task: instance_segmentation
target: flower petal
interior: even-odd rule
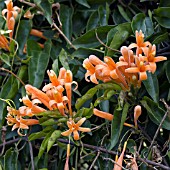
[[[147,73],[145,72],[139,72],[139,78],[142,82],[142,80],[146,80],[147,78]]]
[[[101,111],[95,108],[93,110],[94,115],[95,115],[102,118],[112,121],[113,117],[113,115],[109,113]]]
[[[91,129],[89,128],[79,127],[78,130],[84,132],[91,132]]]
[[[73,132],[70,130],[68,130],[63,132],[60,134],[64,136],[68,136]]]
[[[79,134],[77,130],[74,130],[73,133],[74,140],[79,140]]]
[[[85,122],[86,118],[84,117],[85,118],[81,118],[76,124],[79,126],[80,126]]]

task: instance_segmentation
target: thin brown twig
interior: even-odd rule
[[[31,162],[32,170],[35,170],[34,163],[33,151],[31,142],[28,140],[29,147],[30,151]]]
[[[95,31],[96,37],[99,42],[105,47],[110,50],[114,51],[115,52],[119,52],[120,54],[120,51],[115,49],[113,49],[102,42],[100,38],[99,39],[96,29]]]
[[[92,145],[87,144],[83,144],[84,147],[88,148],[97,152],[99,151],[105,153],[112,154],[110,155],[115,155],[118,153],[114,151],[110,151],[104,148]],[[153,166],[157,166],[161,168],[166,170],[170,170],[170,167],[164,165],[159,163],[153,162],[155,161],[149,161],[151,160],[140,158],[139,155],[136,159],[139,161],[141,161],[148,164]],[[21,137],[23,138],[18,138],[11,140],[7,142],[5,142],[5,145],[9,145],[14,143],[22,139],[23,140],[27,140],[27,138],[25,137]],[[69,142],[68,140],[63,139],[59,138],[58,141],[62,143],[68,144]],[[70,141],[71,146],[72,145],[76,146],[78,145],[74,145],[76,144]],[[124,157],[129,158],[129,155],[125,154]],[[3,146],[3,144],[0,144],[0,148],[4,147]]]
[[[19,0],[20,2],[28,5],[32,7],[36,7],[37,6],[33,3],[28,2],[24,0]]]
[[[53,25],[57,30],[63,37],[72,48],[76,50],[76,48],[66,36],[61,30],[54,22]]]
[[[170,113],[170,108],[169,107],[165,101],[166,100],[162,99],[160,100],[166,105],[164,106],[168,109],[167,110],[160,123],[158,128],[157,129],[155,134],[153,138],[149,148],[148,149],[148,155],[151,149],[158,134],[160,130],[160,128],[161,128],[164,121],[168,114],[169,111]]]
[[[11,71],[2,67],[0,67],[0,70],[5,71],[11,74],[15,77],[21,82],[24,87],[25,85],[25,83],[15,74]]]

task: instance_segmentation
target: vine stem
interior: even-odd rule
[[[5,71],[11,74],[15,77],[21,82],[24,87],[25,85],[25,83],[15,74],[11,71],[2,67],[0,67],[0,70]]]
[[[61,30],[54,22],[53,25],[57,30],[63,37],[71,47],[75,50],[77,49],[66,36]]]
[[[83,144],[83,147],[88,148],[97,152],[100,152],[98,151],[105,153],[112,154],[110,155],[115,155],[118,153],[114,151],[110,151],[102,147],[100,147],[92,145],[87,144]],[[140,161],[146,164],[146,163],[150,165],[159,167],[166,170],[170,170],[170,167],[164,165],[159,163],[157,163],[153,161],[151,161],[147,159],[141,158],[139,156],[136,158],[139,162]],[[0,148],[4,147],[2,146],[5,145],[9,145],[14,143],[22,139],[23,140],[27,140],[27,138],[25,137],[21,137],[23,138],[17,138],[4,143],[5,144],[0,144]],[[59,138],[58,141],[62,143],[68,144],[69,142],[68,140],[63,139]],[[76,146],[78,145],[76,145],[72,142],[70,141],[70,145]],[[124,156],[125,158],[129,158],[130,156],[126,154]],[[81,147],[81,144],[78,146]]]
[[[20,2],[28,5],[32,7],[36,7],[37,6],[33,3],[28,2],[24,0],[19,0]]]

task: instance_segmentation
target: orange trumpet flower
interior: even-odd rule
[[[149,48],[144,48],[143,51],[146,57],[146,59],[150,66],[152,72],[153,74],[156,70],[156,62],[163,61],[163,60],[167,60],[167,58],[162,56],[159,56],[155,57],[156,53],[156,46],[154,45],[152,46],[147,47]]]
[[[139,54],[142,54],[142,50],[143,48],[151,45],[151,43],[147,41],[148,42],[144,42],[144,35],[140,29],[139,33],[136,29],[136,33],[135,31],[136,35],[136,43],[134,43],[130,44],[128,48],[131,49],[136,47],[137,48],[136,53],[137,57]]]
[[[72,118],[70,118],[68,122],[67,120],[67,125],[69,128],[70,129],[66,131],[61,133],[63,136],[68,136],[72,134],[73,132],[73,136],[74,140],[78,140],[80,139],[79,134],[78,130],[79,131],[84,132],[89,132],[92,130],[89,128],[79,127],[85,122],[86,118],[81,118],[76,124]]]
[[[151,69],[149,65],[146,65],[144,56],[140,55],[139,56],[138,58],[136,55],[135,59],[136,67],[127,68],[125,71],[127,73],[138,73],[139,75],[139,79],[140,81],[145,80],[147,79],[147,75],[146,71],[151,71]]]
[[[7,120],[7,124],[11,126],[13,125],[12,131],[18,128],[18,129],[17,131],[20,136],[26,136],[24,135],[19,131],[22,129],[29,129],[29,126],[37,124],[39,124],[39,121],[35,119],[24,119],[20,116],[14,117],[9,114],[8,114],[6,118]]]
[[[120,156],[114,165],[114,166],[113,170],[122,170],[122,166],[124,154],[126,149],[127,144],[127,140],[124,144],[123,150]]]
[[[27,95],[26,97],[24,97],[21,99],[22,101],[26,106],[23,106],[19,108],[20,114],[23,116],[29,116],[29,117],[39,113],[47,111],[45,109],[38,106],[36,105],[42,102],[41,101],[37,99],[35,99],[31,101],[30,100]]]
[[[25,85],[25,88],[29,95],[30,93],[32,96],[32,98],[37,99],[39,99],[45,106],[51,110],[52,110],[54,109],[50,106],[49,101],[50,103],[50,99],[47,95],[47,94],[44,93],[40,90],[35,87],[32,86],[28,84],[29,85]]]
[[[134,112],[134,118],[135,128],[138,128],[137,123],[137,121],[142,112],[141,107],[142,106],[138,105],[136,107],[135,105]]]
[[[12,30],[13,31],[9,33],[10,37],[11,38],[12,38],[14,29],[15,21],[15,20],[17,16],[20,11],[20,8],[16,6],[13,7],[13,3],[12,0],[8,0],[4,1],[6,5],[7,9],[2,10],[2,14],[5,18],[7,20],[7,24],[8,30]],[[5,17],[5,15],[7,12],[7,17]]]
[[[9,51],[10,50],[9,47],[9,42],[4,35],[0,35],[0,48],[5,49],[3,50]]]

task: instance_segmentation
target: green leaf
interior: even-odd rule
[[[97,28],[95,27],[99,26],[99,20],[98,11],[94,11],[94,13],[93,11],[89,18],[86,26],[86,31],[90,31],[92,29]]]
[[[127,117],[128,111],[130,106],[129,103],[126,102],[123,108],[121,120],[120,126],[119,135],[120,136],[125,122]]]
[[[4,53],[3,52],[0,56],[0,59],[9,66],[11,66],[10,63],[10,56]]]
[[[167,61],[166,64],[166,68],[165,69],[167,78],[169,83],[170,83],[170,61]]]
[[[42,137],[46,136],[46,133],[44,131],[40,131],[40,132],[33,133],[29,136],[28,140],[29,138],[29,142],[30,141],[41,138]]]
[[[17,168],[18,166],[17,167],[18,163],[18,152],[14,150],[14,152],[12,148],[11,148],[7,150],[4,157],[4,170],[13,170],[17,169],[15,170],[19,169]]]
[[[88,4],[87,0],[76,0],[76,2],[88,8],[90,8],[89,4]]]
[[[162,7],[158,8],[154,10],[155,18],[159,24],[163,27],[168,28],[170,28],[170,14],[169,16],[170,11],[170,7]]]
[[[164,41],[168,40],[168,34],[169,36],[168,32],[164,32],[166,33],[163,33],[155,37],[152,43],[153,44],[157,44],[155,45],[159,44]]]
[[[62,49],[59,55],[59,59],[62,65],[65,69],[70,70],[68,62],[69,58],[68,60],[68,55],[66,51],[63,49]]]
[[[150,118],[155,124],[159,125],[165,113],[165,111],[161,108],[158,106],[159,105],[147,97],[144,97],[142,101],[141,102],[141,103],[145,108],[146,109],[148,114]],[[168,130],[170,130],[170,124],[169,122],[170,120],[167,116],[162,125],[162,128],[164,128]]]
[[[91,54],[96,55],[98,57],[103,57],[104,53],[103,51],[96,49],[82,48],[77,49],[74,53],[72,53],[73,58],[74,57],[85,59],[88,58]]]
[[[63,32],[69,40],[71,40],[72,32],[72,20],[73,12],[73,8],[71,8],[68,6],[61,4],[60,7],[60,18],[62,25],[62,30]]]
[[[47,148],[47,153],[56,141],[61,135],[61,131],[59,130],[55,130],[51,135],[48,141]]]
[[[98,27],[89,31],[73,41],[73,45],[77,48],[83,47],[84,48],[91,48],[96,47],[100,45],[101,45],[101,44],[96,37],[95,31],[96,31],[101,41],[104,43],[106,42],[106,36],[109,31],[116,26],[100,26],[102,27]]]
[[[49,126],[57,124],[56,123],[56,121],[52,118],[50,119],[49,119],[41,123],[42,118],[41,120],[40,118],[40,125],[45,126]]]
[[[16,40],[18,43],[19,47],[18,51],[19,55],[22,55],[23,54],[23,50],[28,38],[31,28],[31,24],[30,20],[21,20],[19,26],[17,33]]]
[[[21,84],[14,76],[11,76],[3,86],[0,93],[0,98],[5,99],[13,99],[16,95],[17,94]],[[7,110],[6,109],[6,102],[1,100],[0,101],[0,126],[2,126],[4,122]],[[18,71],[17,75],[21,80],[25,78],[27,79],[26,72],[27,72],[26,69],[27,71],[26,67],[28,66],[22,66]]]
[[[53,21],[52,20],[52,4],[47,0],[34,0],[34,3],[42,10],[44,15],[49,23],[50,24],[52,25]]]
[[[107,46],[108,46],[113,49],[118,49],[126,39],[130,36],[132,32],[131,28],[131,24],[129,23],[125,23],[121,24],[110,30],[107,36]],[[115,51],[108,49],[106,49],[105,54],[105,55],[110,56],[114,56],[112,55],[116,52]]]
[[[121,118],[121,111],[118,111],[116,108],[114,112],[114,117],[112,121],[111,128],[111,136],[109,150],[111,150],[117,143],[119,139],[119,133]]]
[[[55,118],[59,118],[63,117],[59,111],[57,110],[50,110],[48,111],[42,112],[37,115],[38,116],[43,116]]]
[[[109,89],[116,90],[120,91],[121,89],[122,88],[118,85],[113,83],[107,83],[103,84],[99,84],[87,91],[85,95],[84,95],[80,98],[78,99],[75,105],[76,109],[79,110],[84,103],[93,97],[96,93],[98,89],[108,90]]]
[[[170,1],[164,0],[160,0],[160,2],[159,6],[162,7],[170,7]]]
[[[99,18],[99,22],[100,26],[103,26],[108,25],[108,12],[110,12],[106,10],[106,6],[101,5],[103,6],[99,6],[98,11]]]
[[[145,16],[145,14],[143,13],[139,13],[133,17],[132,24],[132,29],[135,34],[136,29],[138,31],[142,30],[143,34],[144,32],[145,37],[147,37],[153,34],[154,32],[153,24],[150,18]]]
[[[38,155],[38,159],[40,159],[42,155],[45,151],[46,150],[49,139],[54,130],[52,130],[52,131],[48,133],[42,142],[40,147]]]
[[[127,13],[121,5],[118,5],[118,9],[120,13],[125,20],[129,22],[131,22],[131,21],[128,15],[127,14]]]
[[[147,80],[143,81],[143,83],[145,87],[145,88],[150,96],[151,96],[154,101],[158,103],[159,101],[159,87],[158,80],[156,74],[152,74],[151,72],[147,72],[147,76],[148,76]]]
[[[82,109],[78,110],[77,115],[76,113],[75,117],[86,117],[87,119],[91,117],[93,114],[93,106],[92,103],[90,108],[85,108],[83,107]]]
[[[121,115],[121,111],[116,108],[114,112],[114,117],[112,121],[111,132],[111,140],[109,148],[110,151],[117,143],[121,134],[123,127],[124,124],[126,119],[129,108],[130,105],[127,103],[126,103],[123,108],[122,114]]]
[[[28,73],[29,71],[29,83],[35,87],[39,88],[41,85],[43,81],[45,72],[48,65],[49,60],[50,56],[51,47],[51,43],[50,41],[46,41],[44,48],[44,49],[42,52],[38,46],[38,44],[31,40],[28,40],[27,45],[28,56],[32,56],[32,57],[29,62]]]

